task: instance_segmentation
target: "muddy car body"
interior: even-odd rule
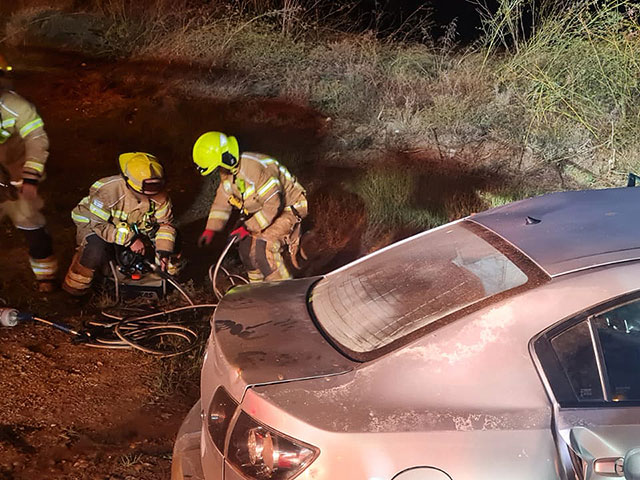
[[[640,334],[640,223],[635,219],[640,205],[640,189],[625,188],[550,194],[500,207],[423,233],[393,245],[324,276],[234,289],[225,297],[215,313],[202,373],[201,398],[184,422],[174,450],[172,479],[348,479],[381,480],[598,479],[624,475],[634,479],[635,447],[640,446]]]

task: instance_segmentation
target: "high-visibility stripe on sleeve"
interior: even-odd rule
[[[124,245],[126,242],[130,232],[128,225],[121,225],[123,226],[118,226],[116,230],[115,243],[119,245]]]
[[[71,216],[74,221],[80,223],[89,223],[90,221],[90,219],[77,213],[74,211],[72,211]]]
[[[97,205],[95,199],[91,204],[89,209],[92,214],[105,221],[108,221],[110,217],[110,213],[104,210],[99,206]]]
[[[25,137],[38,128],[43,127],[44,123],[42,119],[39,117],[28,123],[21,128],[19,132],[21,137]]]
[[[34,170],[40,174],[44,173],[44,166],[45,165],[40,162],[32,160],[29,160],[24,163],[24,167],[22,168]]]
[[[271,177],[263,186],[259,188],[257,192],[260,197],[263,197],[267,195],[274,187],[278,187],[280,185],[280,181],[276,178],[275,177]]]
[[[10,128],[14,126],[15,126],[16,120],[15,118],[9,118],[4,120],[3,120],[0,126],[4,128]]]
[[[275,164],[279,163],[274,159],[270,158],[261,158],[259,159],[254,157],[250,157],[248,158],[253,158],[263,165],[263,166],[267,166],[271,164]]]
[[[156,240],[164,240],[172,242],[176,241],[175,240],[175,236],[173,233],[167,232],[163,232],[159,231],[156,235]]]
[[[157,218],[161,218],[165,217],[168,211],[169,207],[169,202],[165,202],[156,212],[156,216]]]
[[[252,183],[250,183],[246,188],[245,192],[243,193],[243,197],[246,198],[248,198],[249,197],[255,193],[255,185]]]
[[[228,220],[230,216],[230,212],[228,211],[216,210],[212,210],[209,214],[208,218],[211,219],[224,220],[224,221]]]
[[[260,211],[259,211],[255,213],[253,217],[257,222],[261,229],[264,229],[269,226],[269,224],[266,218],[262,212]]]
[[[291,174],[284,166],[280,165],[278,166],[280,172],[286,179],[290,181],[294,181],[294,177]]]

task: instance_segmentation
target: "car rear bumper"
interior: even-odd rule
[[[177,436],[173,451],[171,474],[171,480],[204,480],[204,474],[202,469],[200,451],[202,421],[201,416],[201,403],[199,400],[192,408],[183,422]]]

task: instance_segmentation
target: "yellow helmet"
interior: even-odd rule
[[[2,75],[12,71],[13,67],[9,64],[5,56],[1,53],[0,54],[0,75]]]
[[[210,131],[200,136],[195,143],[193,149],[193,160],[200,174],[204,176],[211,174],[216,168],[220,166],[234,173],[238,171],[239,158],[240,156],[238,143],[235,137],[226,135],[220,132]]]
[[[119,157],[120,170],[129,187],[135,191],[144,195],[154,195],[163,191],[165,186],[164,169],[155,156],[147,153],[140,152],[123,153]]]

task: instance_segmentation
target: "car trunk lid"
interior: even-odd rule
[[[311,319],[307,306],[307,298],[310,287],[317,281],[318,277],[273,283],[266,283],[235,288],[225,296],[216,310],[213,321],[217,348],[231,367],[235,369],[248,386],[285,382],[341,374],[351,370],[358,364],[339,353],[325,338]]]

